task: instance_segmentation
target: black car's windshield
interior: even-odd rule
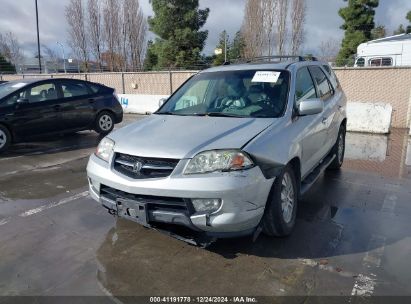
[[[11,82],[9,83],[4,83],[0,85],[0,99],[16,91],[27,84],[28,83]]]
[[[261,70],[243,70],[241,71],[207,72],[195,76],[179,89],[156,114],[171,115],[204,115],[224,117],[277,117],[282,116],[287,102],[289,79],[289,74],[287,71]]]

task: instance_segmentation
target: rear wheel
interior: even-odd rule
[[[284,237],[290,235],[294,228],[296,220],[298,197],[296,180],[294,172],[290,166],[287,166],[280,175],[276,178],[268,199],[262,222],[263,232],[270,236]]]
[[[1,153],[7,150],[11,142],[11,135],[8,129],[5,127],[1,125],[0,126],[0,153]]]
[[[113,130],[114,126],[114,116],[112,113],[108,112],[101,112],[97,117],[95,124],[95,131],[99,133],[104,135],[109,133]]]
[[[335,157],[333,161],[329,166],[328,169],[332,170],[336,170],[340,169],[342,165],[344,160],[345,150],[345,140],[346,130],[344,126],[341,126],[339,132],[337,140],[332,150],[332,154],[336,156]]]

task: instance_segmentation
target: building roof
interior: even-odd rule
[[[367,43],[378,43],[387,42],[398,41],[411,40],[411,34],[399,34],[401,35],[397,35],[383,38],[370,41]]]

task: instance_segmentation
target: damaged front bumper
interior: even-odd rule
[[[148,227],[153,227],[159,224],[171,224],[188,228],[203,235],[214,238],[221,238],[234,237],[252,234],[260,222],[263,215],[266,202],[274,179],[266,179],[259,168],[255,167],[245,171],[233,172],[219,172],[195,175],[182,175],[183,170],[188,160],[182,160],[169,177],[164,178],[137,180],[124,175],[112,169],[111,164],[107,163],[92,155],[89,161],[87,168],[91,196],[114,214],[137,222]],[[221,207],[214,213],[198,212],[193,208],[192,199],[221,199]]]

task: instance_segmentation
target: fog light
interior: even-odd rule
[[[194,207],[197,212],[214,212],[218,210],[221,206],[222,202],[221,199],[192,199],[192,203]]]

